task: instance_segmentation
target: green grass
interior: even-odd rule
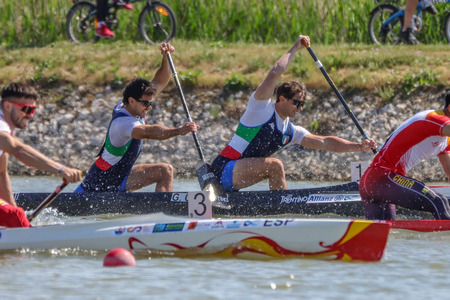
[[[329,45],[339,43],[369,43],[367,28],[371,10],[376,6],[375,2],[370,0],[348,0],[344,1],[332,0],[310,1],[302,0],[163,0],[173,8],[178,22],[177,39],[209,41],[217,44],[231,42],[264,43],[293,42],[299,33],[310,35],[314,43]],[[66,16],[73,2],[69,0],[5,0],[0,2],[0,44],[16,47],[27,46],[40,46],[67,39],[65,31]],[[119,25],[115,31],[117,40],[126,41],[141,41],[137,28],[139,15],[146,1],[135,2],[133,11],[118,11]],[[424,30],[418,38],[426,44],[445,43],[442,32],[444,17],[450,8],[445,4],[439,4],[435,6],[442,12],[436,16],[424,15]],[[101,43],[114,43],[109,40]]]

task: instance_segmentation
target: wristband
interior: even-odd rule
[[[58,174],[61,174],[62,171],[65,167],[63,164],[62,167],[59,169]]]

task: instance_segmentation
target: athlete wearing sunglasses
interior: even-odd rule
[[[13,135],[13,130],[17,128],[26,128],[30,119],[32,118],[36,108],[37,92],[31,87],[22,83],[11,83],[3,89],[1,94],[0,109],[0,226],[13,227],[29,227],[30,224],[22,208],[17,206],[13,196],[8,173],[8,155],[11,155],[26,165],[57,175],[62,176],[65,181],[70,182],[76,182],[81,180],[81,171],[76,169],[70,168],[48,158],[36,150],[16,139]]]
[[[91,167],[87,175],[75,192],[130,192],[155,183],[155,192],[169,192],[173,190],[173,166],[166,163],[152,163],[134,164],[143,150],[143,139],[163,140],[197,131],[198,126],[193,122],[189,122],[179,127],[173,128],[158,124],[145,124],[146,113],[152,108],[152,104],[158,93],[162,91],[169,81],[171,73],[167,57],[167,52],[174,53],[174,48],[169,44],[163,43],[160,48],[163,59],[160,67],[156,72],[151,82],[142,78],[135,78],[125,86],[122,101],[114,107],[110,124],[106,133],[105,142],[99,153],[99,157]],[[152,143],[152,150],[158,152],[158,143]]]
[[[306,88],[303,83],[296,81],[284,82],[277,87],[278,81],[281,76],[286,70],[293,59],[296,52],[310,44],[309,37],[300,35],[292,48],[277,61],[269,72],[267,76],[250,97],[247,108],[240,120],[236,133],[227,146],[221,151],[212,164],[213,171],[225,191],[234,191],[253,185],[268,178],[270,190],[287,190],[284,166],[280,160],[270,156],[292,143],[297,143],[308,148],[337,152],[349,152],[368,151],[372,148],[376,148],[376,143],[372,140],[359,143],[349,141],[333,136],[321,136],[310,133],[306,128],[294,125],[291,121],[304,107],[306,95]],[[276,103],[270,101],[276,88]]]
[[[146,108],[151,106],[153,105],[153,101],[149,100],[145,100],[133,99],[136,101],[141,104],[145,107],[146,107]]]
[[[7,99],[8,100],[4,100],[7,101],[17,106],[21,107],[21,111],[25,113],[26,115],[33,114],[34,114],[35,110],[37,107],[37,105],[33,104],[23,104],[12,101]]]
[[[294,106],[296,106],[298,108],[302,107],[302,109],[305,103],[305,100],[291,99],[289,99],[293,101]]]

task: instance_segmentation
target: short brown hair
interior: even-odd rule
[[[156,88],[152,83],[147,80],[142,78],[137,77],[132,80],[132,81],[128,83],[124,90],[123,94],[123,98],[122,102],[125,104],[128,104],[128,98],[131,97],[137,100],[138,100],[144,95],[154,96],[156,93]]]
[[[24,98],[37,100],[38,99],[38,95],[34,88],[24,83],[18,82],[13,82],[3,88],[1,95],[1,100],[0,104],[3,109],[3,104],[6,99],[11,98]]]
[[[306,91],[307,93],[306,87],[303,83],[295,81],[289,81],[283,83],[277,87],[276,92],[276,102],[279,102],[279,96],[283,96],[288,99],[292,99],[296,94],[301,94],[301,97],[304,98],[306,97]]]

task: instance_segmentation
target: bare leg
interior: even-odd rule
[[[270,190],[286,190],[287,188],[283,163],[279,160],[275,158],[247,158],[237,160],[233,171],[233,186],[237,189],[241,189],[255,184],[265,179],[269,179],[269,186]]]
[[[131,171],[129,175],[127,180],[126,187],[127,191],[130,192],[152,184],[156,183],[155,192],[169,192],[173,191],[173,168],[170,164],[162,163],[157,164],[142,164],[134,166]]]
[[[408,0],[406,4],[404,17],[404,21],[402,31],[405,31],[406,29],[411,27],[411,23],[412,17],[416,10],[419,0]]]

